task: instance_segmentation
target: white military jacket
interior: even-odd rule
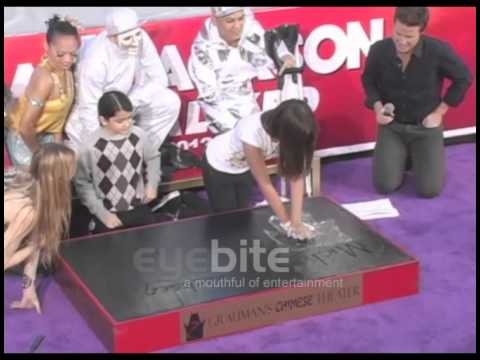
[[[232,128],[238,120],[260,110],[256,99],[251,80],[259,74],[259,70],[267,68],[271,71],[275,72],[275,65],[265,51],[264,30],[248,8],[245,12],[245,22],[241,39],[237,48],[229,46],[221,37],[216,26],[209,17],[206,21],[202,29],[195,39],[191,49],[191,53],[188,66],[190,74],[198,90],[198,99],[209,120],[218,121]],[[289,53],[283,42],[278,51],[280,57]]]

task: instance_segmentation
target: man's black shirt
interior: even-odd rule
[[[391,103],[395,105],[395,122],[418,124],[443,101],[449,106],[454,107],[461,103],[472,81],[472,76],[468,68],[462,60],[446,42],[422,35],[404,72],[402,70],[402,63],[396,52],[395,46],[391,37],[379,41],[371,46],[362,77],[362,82],[367,96],[365,105],[371,109],[376,101],[380,101],[384,104]],[[445,78],[452,81],[444,96],[442,96],[443,83]]]

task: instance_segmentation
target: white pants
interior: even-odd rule
[[[180,111],[181,103],[179,96],[173,91],[167,88],[158,89],[153,82],[141,88],[134,89],[129,93],[129,97],[134,107],[136,116],[139,115],[139,122],[136,124],[146,132],[154,147],[158,149],[163,143],[176,122]]]

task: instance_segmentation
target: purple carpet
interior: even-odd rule
[[[421,266],[420,293],[416,295],[281,324],[247,332],[169,349],[164,352],[407,352],[476,352],[476,249],[475,236],[476,230],[475,143],[447,146],[447,182],[443,193],[436,199],[420,199],[415,196],[413,179],[408,176],[402,189],[388,197],[400,213],[400,217],[371,221],[372,226],[419,259]],[[104,347],[66,298],[57,284],[49,278],[42,280],[39,292],[43,306],[43,315],[38,315],[33,311],[10,310],[8,305],[21,295],[20,278],[12,276],[4,276],[4,352],[28,352],[34,339],[40,335],[46,336],[36,352],[107,352]],[[371,157],[325,164],[322,170],[322,192],[340,203],[374,200],[385,197],[375,193],[371,184]]]

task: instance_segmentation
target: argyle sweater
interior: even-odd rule
[[[78,170],[74,180],[77,192],[82,202],[93,215],[104,221],[108,213],[131,210],[142,204],[145,193],[144,177],[148,186],[157,187],[160,179],[160,160],[159,153],[151,145],[145,132],[134,125],[127,135],[114,134],[101,127],[91,135],[80,151]]]

